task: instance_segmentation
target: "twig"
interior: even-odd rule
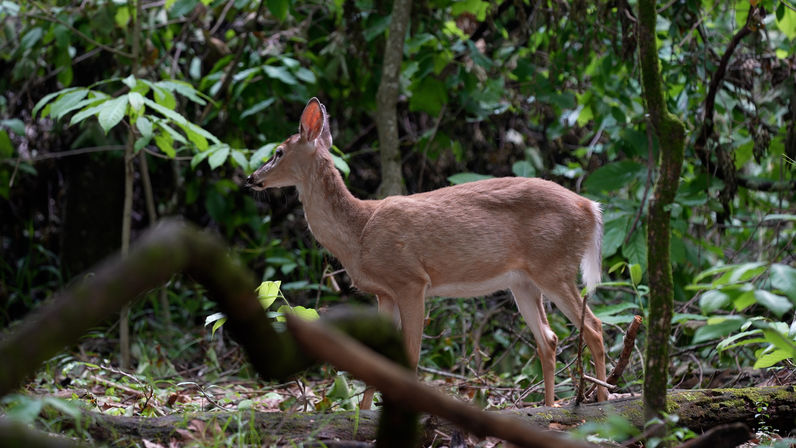
[[[581,310],[580,326],[578,332],[577,369],[580,377],[580,381],[576,388],[577,392],[575,400],[576,405],[580,404],[585,399],[585,375],[582,362],[583,340],[583,330],[585,323],[585,313],[587,308],[586,301],[587,303],[588,293],[583,298]]]
[[[82,32],[68,23],[55,17],[41,16],[28,13],[24,16],[36,20],[41,20],[60,24],[70,29],[70,31],[96,46],[114,54],[128,58],[133,58],[132,54],[110,47],[95,40]],[[37,7],[41,8],[37,3]]]
[[[642,316],[636,315],[626,331],[623,341],[623,348],[618,360],[605,382],[609,385],[611,390],[615,390],[617,382],[628,365],[630,357],[635,346],[635,342],[637,334],[642,322]],[[587,396],[591,397],[596,390],[596,386],[594,386],[588,391]]]
[[[471,379],[469,377],[450,372],[422,366],[418,365],[418,370],[437,375],[442,376],[449,377],[457,379],[464,381],[470,381]]]
[[[638,331],[642,322],[642,316],[636,315],[630,324],[623,340],[623,348],[619,358],[614,368],[606,380],[607,384],[616,385],[628,363],[634,346]]]
[[[738,446],[751,439],[752,433],[747,425],[743,423],[738,422],[734,423],[721,425],[712,428],[700,436],[696,438],[689,440],[678,447],[680,448],[727,447],[734,446]]]

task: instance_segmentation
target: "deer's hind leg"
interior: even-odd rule
[[[555,399],[554,389],[555,383],[555,358],[558,338],[550,327],[544,309],[541,290],[529,279],[525,279],[510,288],[519,310],[531,331],[537,344],[537,351],[542,366],[545,389],[545,406],[552,406]]]

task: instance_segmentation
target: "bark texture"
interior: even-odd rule
[[[648,114],[659,143],[660,153],[659,168],[653,194],[648,213],[648,271],[650,292],[647,341],[643,393],[646,418],[652,418],[666,411],[666,392],[669,357],[669,339],[673,309],[673,283],[670,256],[670,208],[678,188],[680,171],[682,166],[685,138],[685,128],[681,120],[668,111],[664,97],[655,37],[656,5],[654,0],[639,0],[638,29],[639,53],[644,94]]]
[[[380,144],[382,182],[379,188],[378,196],[383,197],[393,195],[401,195],[404,191],[401,164],[400,146],[397,119],[397,104],[400,91],[400,76],[404,42],[410,18],[411,0],[394,0],[388,37],[385,46],[384,60],[381,78],[377,94],[377,102],[376,121]]]

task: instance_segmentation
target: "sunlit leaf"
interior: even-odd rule
[[[212,169],[215,169],[222,165],[226,160],[230,152],[230,147],[225,145],[221,145],[214,149],[208,159],[208,163]]]
[[[100,110],[98,114],[98,121],[100,125],[106,133],[121,121],[125,114],[128,103],[128,97],[125,95],[105,102]]]

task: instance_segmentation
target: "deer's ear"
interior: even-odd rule
[[[321,104],[322,113],[323,117],[323,128],[321,133],[316,143],[316,147],[321,148],[328,150],[332,147],[332,138],[329,125],[328,118],[325,107]]]
[[[314,98],[310,99],[303,112],[300,120],[299,133],[306,141],[311,142],[315,141],[321,134],[323,130],[325,122],[325,112],[323,106],[318,99],[313,97]]]

